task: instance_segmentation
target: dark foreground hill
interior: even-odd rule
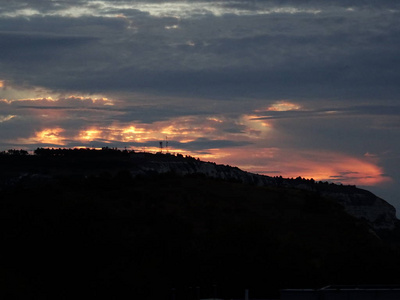
[[[339,203],[314,191],[283,186],[257,186],[226,180],[208,178],[203,174],[180,175],[168,173],[133,177],[126,165],[108,161],[110,167],[93,163],[90,174],[86,174],[82,165],[65,164],[64,169],[54,168],[56,161],[48,165],[42,164],[42,176],[24,176],[0,191],[0,221],[2,253],[0,267],[0,294],[5,299],[72,299],[84,297],[107,299],[183,299],[211,298],[216,295],[225,298],[240,298],[245,288],[249,288],[252,298],[278,298],[280,288],[310,288],[333,284],[398,284],[400,280],[398,269],[400,262],[400,250],[376,235],[368,223],[349,215]]]

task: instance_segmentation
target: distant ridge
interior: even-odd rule
[[[232,181],[258,186],[271,186],[297,189],[311,191],[332,199],[344,207],[345,211],[356,218],[366,221],[374,231],[389,231],[397,229],[399,221],[396,217],[396,210],[391,204],[370,192],[351,185],[341,185],[298,177],[294,179],[284,178],[280,176],[274,177],[247,172],[235,167],[209,162],[205,162],[190,156],[180,154],[139,152],[132,150],[120,150],[116,148],[105,147],[101,149],[83,148],[66,149],[62,148],[39,148],[34,151],[34,155],[28,155],[28,151],[20,150],[11,150],[0,152],[0,158],[3,164],[8,166],[2,170],[0,181],[0,188],[24,178],[42,180],[61,173],[80,173],[80,175],[89,175],[95,172],[103,171],[112,173],[124,169],[128,170],[133,177],[169,173],[181,176],[201,174],[210,178]]]
[[[252,174],[230,166],[216,164],[181,155],[140,153],[114,149],[39,150],[34,156],[23,152],[1,153],[0,158],[0,240],[2,244],[0,296],[5,299],[75,299],[77,294],[100,299],[171,299],[171,290],[175,300],[218,298],[225,299],[238,299],[247,288],[254,299],[277,299],[282,288],[319,288],[330,284],[353,285],[378,283],[395,284],[400,281],[397,269],[400,262],[398,228],[390,206],[369,192],[350,186],[343,186],[306,180],[301,178],[289,179]]]

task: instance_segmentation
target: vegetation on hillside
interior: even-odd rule
[[[23,178],[14,184],[0,190],[0,225],[2,252],[0,267],[0,294],[5,299],[70,299],[80,297],[111,299],[187,299],[210,298],[216,295],[225,298],[240,298],[247,287],[253,298],[278,298],[280,288],[315,288],[330,284],[394,284],[400,282],[397,267],[400,262],[399,248],[387,244],[369,230],[366,224],[347,215],[340,205],[313,192],[281,187],[257,187],[230,181],[211,179],[199,174],[182,177],[171,173],[133,178],[122,160],[106,159],[109,163],[100,167],[89,159],[85,168],[92,168],[92,174],[82,176],[83,165],[71,159],[54,160],[42,157],[41,171],[63,168],[45,180],[32,177]],[[16,165],[8,171],[19,169]]]

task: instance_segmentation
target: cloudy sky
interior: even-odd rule
[[[397,1],[358,1],[286,0],[206,1],[60,0],[0,0],[0,151],[14,148],[31,150],[42,147],[104,146],[156,151],[160,141],[168,138],[170,152],[177,152],[220,163],[238,166],[245,170],[274,176],[295,177],[299,176],[366,187],[400,209],[400,5]]]

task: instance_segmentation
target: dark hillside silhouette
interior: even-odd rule
[[[1,163],[10,162],[6,171],[2,170],[2,178],[19,170],[41,171],[41,175],[22,177],[12,183],[4,184],[0,192],[0,222],[2,247],[0,292],[3,299],[74,299],[78,296],[105,299],[171,299],[173,288],[175,300],[206,298],[217,296],[228,299],[242,297],[244,289],[250,289],[252,298],[278,298],[280,288],[316,288],[330,284],[395,284],[400,282],[397,270],[400,260],[399,249],[393,244],[387,243],[370,230],[368,224],[345,213],[342,206],[316,192],[281,186],[259,187],[230,180],[212,179],[201,174],[179,175],[173,173],[151,174],[133,177],[128,168],[150,155],[113,150],[86,156],[91,150],[76,152],[70,150],[61,155],[40,154],[23,156],[11,154],[0,155]],[[169,155],[152,155],[152,159],[181,160],[198,161],[194,158]]]

